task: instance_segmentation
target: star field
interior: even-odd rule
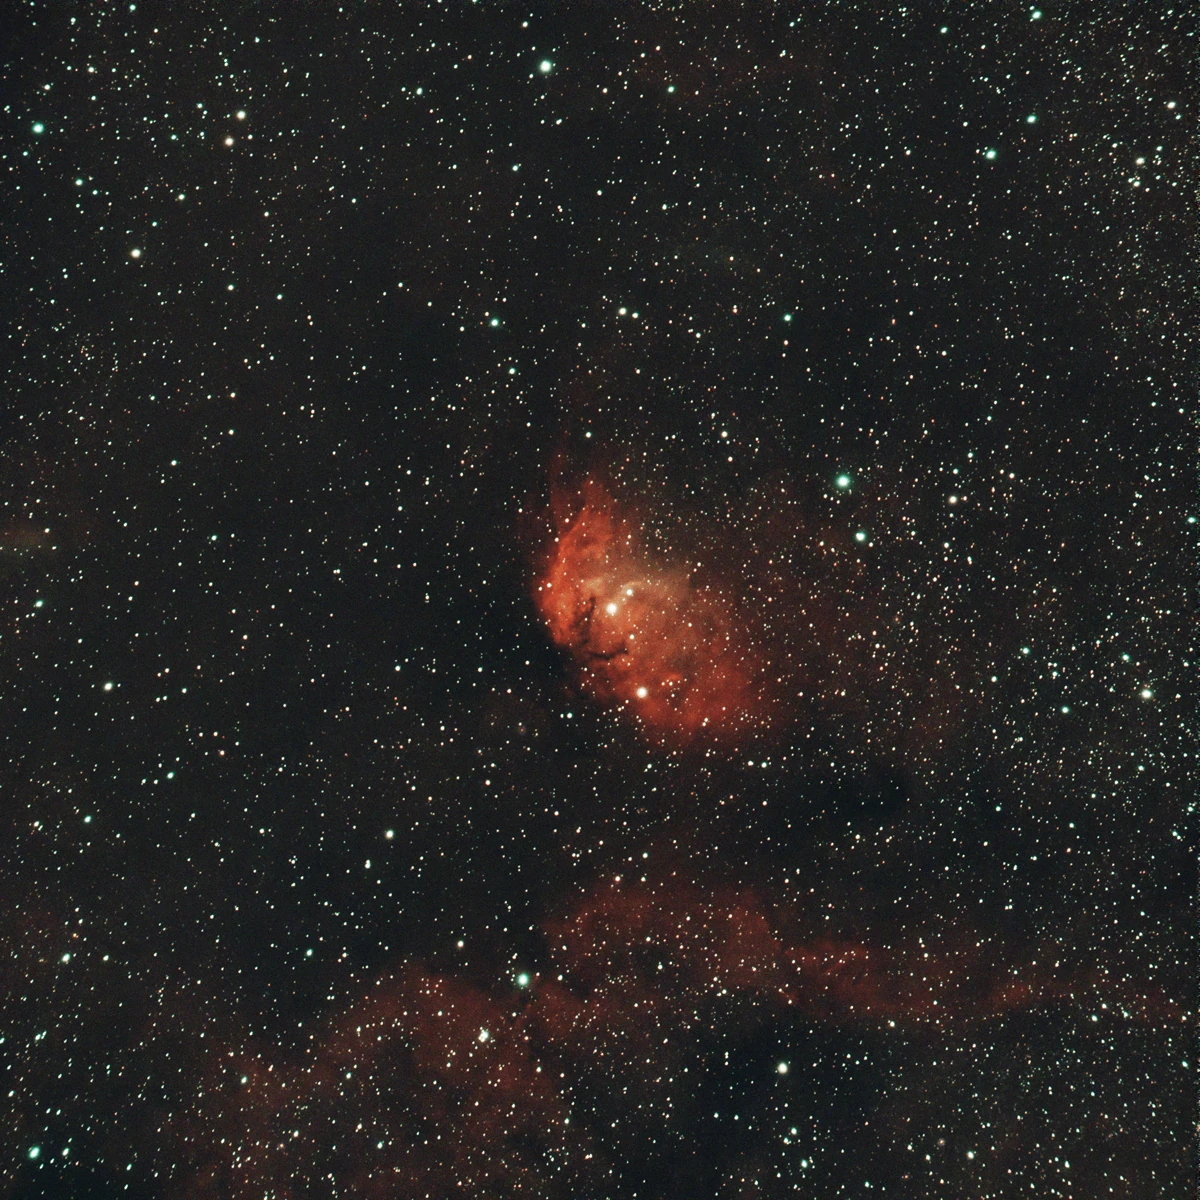
[[[0,407],[0,862],[0,1195],[16,1197],[838,1197],[1171,1197],[1187,1195],[1195,1150],[1195,476],[1193,20],[1145,6],[648,3],[520,7],[501,3],[172,5],[21,5],[3,54],[5,401]]]

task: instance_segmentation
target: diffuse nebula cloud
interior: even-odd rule
[[[558,500],[559,516],[532,584],[533,599],[553,643],[567,656],[578,686],[598,701],[619,708],[650,740],[669,745],[739,743],[748,735],[786,737],[794,750],[826,745],[842,756],[858,755],[902,769],[940,758],[969,718],[993,643],[957,615],[955,588],[926,569],[896,538],[884,546],[862,546],[845,514],[818,513],[784,478],[770,482],[745,499],[740,512],[724,520],[676,526],[678,544],[706,546],[699,556],[670,543],[652,550],[643,531],[651,527],[642,514],[590,477],[568,505]]]
[[[669,742],[685,741],[703,733],[722,738],[764,720],[757,666],[747,634],[738,628],[730,599],[713,588],[696,585],[685,569],[655,560],[647,551],[635,527],[602,485],[590,479],[583,489],[583,505],[557,534],[548,565],[535,585],[535,601],[555,644],[570,654],[583,687],[600,701],[613,702],[634,716],[650,736]]]
[[[967,928],[945,943],[885,947],[834,934],[813,938],[783,932],[780,908],[763,889],[713,888],[673,878],[647,884],[599,883],[559,919],[545,923],[543,968],[492,988],[412,962],[382,975],[319,1022],[304,1043],[289,1050],[247,1038],[203,1051],[187,1109],[169,1122],[168,1161],[187,1164],[166,1194],[183,1197],[327,1195],[326,1180],[336,1178],[355,1196],[491,1195],[536,1196],[604,1194],[620,1139],[604,1114],[637,1108],[642,1122],[671,1129],[698,1103],[697,1091],[735,1048],[781,1018],[815,1030],[896,1028],[949,1042],[988,1021],[1029,1010],[1097,1011],[1114,1003],[1132,1018],[1180,1021],[1179,1012],[1144,1012],[1112,982],[992,960],[985,940]]]

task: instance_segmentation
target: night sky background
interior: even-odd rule
[[[1158,5],[791,3],[85,3],[21,4],[4,42],[2,263],[5,348],[0,444],[0,1194],[16,1197],[524,1197],[662,1200],[796,1196],[1183,1198],[1194,1180],[1194,481],[1195,23]]]

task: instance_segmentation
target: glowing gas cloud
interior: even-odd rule
[[[705,735],[725,737],[760,721],[756,672],[747,637],[737,627],[732,603],[716,589],[696,584],[685,569],[655,560],[647,551],[635,527],[602,485],[590,479],[583,488],[583,504],[557,533],[547,566],[536,583],[534,598],[554,643],[571,655],[582,687],[601,701],[616,703],[635,717],[649,735],[663,741],[682,741]]]

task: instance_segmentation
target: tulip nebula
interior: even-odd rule
[[[568,653],[585,688],[599,699],[612,702],[631,714],[651,736],[678,742],[708,734],[723,739],[755,722],[757,711],[753,665],[749,659],[745,635],[734,626],[732,602],[714,589],[697,586],[684,569],[652,561],[634,528],[602,485],[590,480],[584,485],[582,506],[555,539],[551,561],[536,587],[536,603],[554,643]]]
[[[1171,1200],[1194,1193],[1196,1150],[1195,477],[1195,19],[1187,5],[882,4],[863,0],[626,0],[555,4],[143,1],[14,5],[5,47],[3,266],[8,330],[0,464],[0,1200]]]

